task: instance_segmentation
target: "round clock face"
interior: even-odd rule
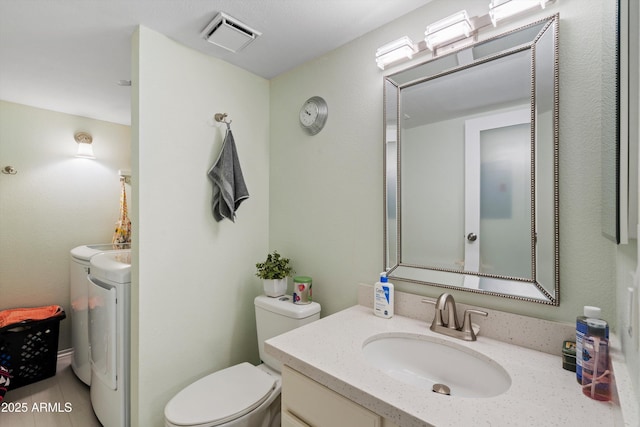
[[[318,115],[318,106],[313,102],[307,101],[300,112],[300,120],[303,125],[308,127],[312,125],[316,119]]]
[[[303,105],[300,111],[299,118],[301,126],[311,135],[315,135],[324,127],[328,114],[328,110],[326,102],[320,97],[314,96],[306,101]]]

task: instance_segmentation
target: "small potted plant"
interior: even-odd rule
[[[264,292],[267,296],[274,297],[278,297],[284,295],[287,291],[287,279],[294,271],[290,264],[291,259],[282,257],[277,251],[273,251],[273,253],[267,255],[267,259],[263,262],[256,263],[256,276],[262,279],[262,283],[264,287]]]
[[[290,259],[282,257],[276,250],[274,252],[267,255],[267,259],[263,262],[256,264],[257,271],[256,276],[262,279],[265,293],[267,296],[274,297],[282,296],[286,293],[287,285],[287,279],[294,271],[290,264]]]

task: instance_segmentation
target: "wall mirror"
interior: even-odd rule
[[[615,22],[615,49],[602,49],[602,72],[603,104],[615,104],[615,114],[604,114],[601,122],[602,136],[602,182],[601,201],[602,234],[617,244],[628,244],[630,239],[637,239],[638,210],[637,169],[637,132],[633,126],[629,126],[630,118],[637,117],[638,98],[629,96],[634,90],[628,76],[633,73],[632,68],[637,61],[632,53],[638,51],[638,29],[629,23],[629,17],[637,16],[638,1],[632,0],[618,0],[616,3],[615,16],[604,14],[605,22]]]
[[[389,277],[405,281],[531,301],[552,305],[559,305],[558,181],[558,16],[557,15],[384,77],[385,165],[385,266]]]

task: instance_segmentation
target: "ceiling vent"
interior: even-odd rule
[[[220,11],[216,16],[207,26],[202,33],[202,37],[209,42],[235,53],[241,50],[258,37],[261,33],[251,28],[245,24],[230,16]]]

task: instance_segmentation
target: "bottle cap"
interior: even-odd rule
[[[382,272],[381,274],[380,272],[380,282],[385,283],[389,282],[388,281],[388,279],[386,275],[386,272]]]
[[[599,319],[601,316],[601,310],[599,307],[591,306],[584,306],[583,310],[584,314],[585,317],[595,319]]]

